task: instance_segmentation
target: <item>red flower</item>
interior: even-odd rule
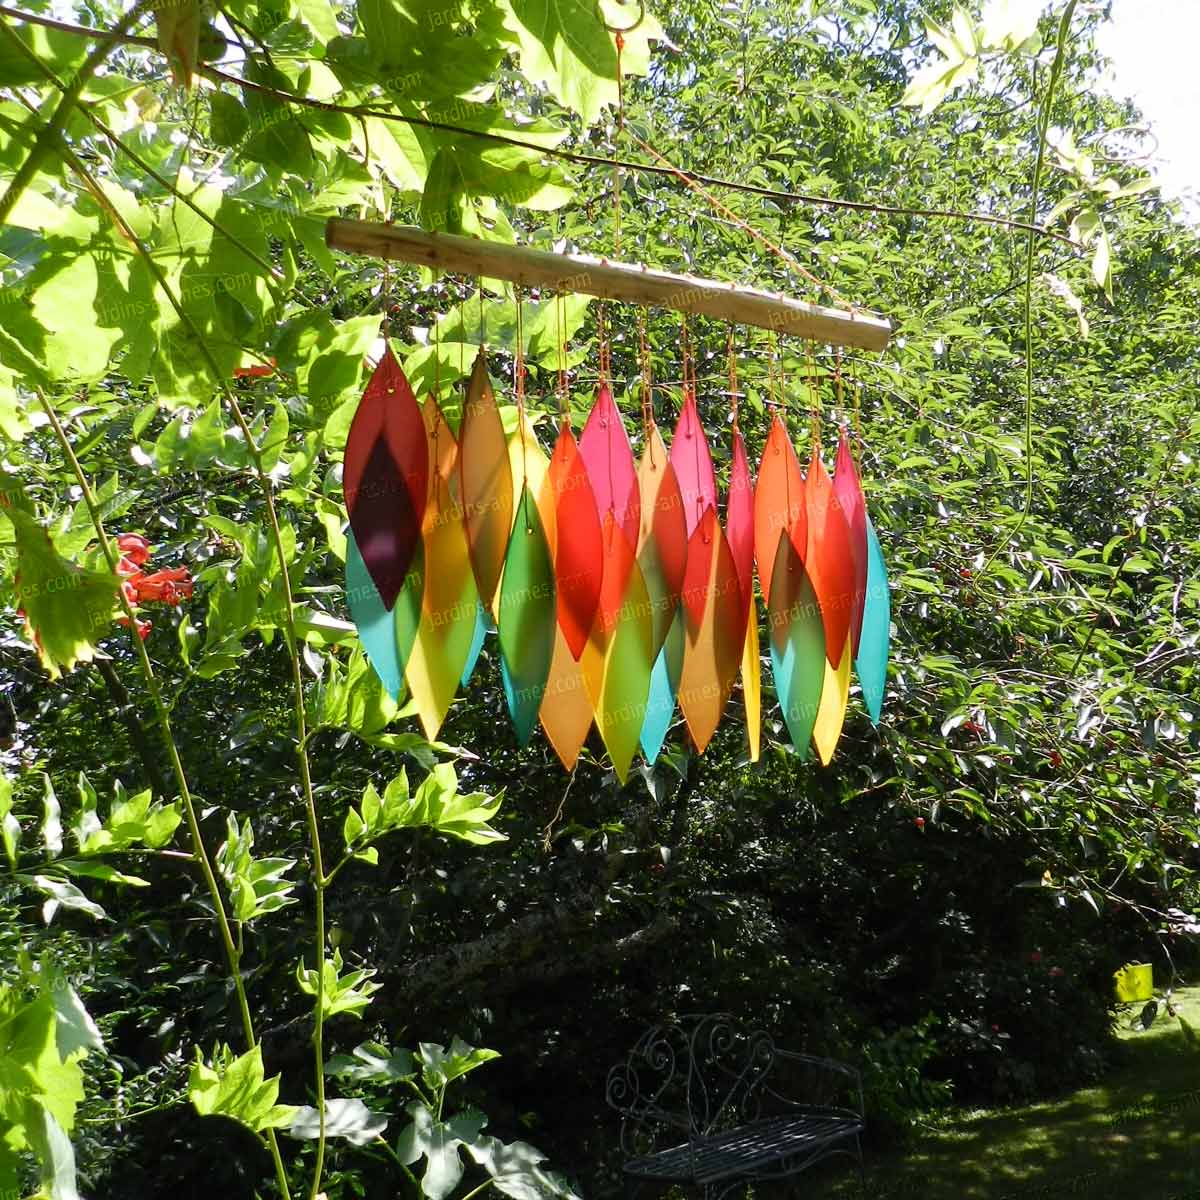
[[[1058,966],[1052,966],[1049,971],[1049,975],[1052,977],[1061,977],[1065,975],[1065,970]]]
[[[252,378],[269,376],[274,372],[276,361],[275,357],[271,357],[264,363],[253,364],[249,366],[235,366],[232,373],[234,378],[248,377]]]
[[[151,555],[151,547],[144,537],[140,535],[126,533],[118,536],[117,544],[124,557],[130,562],[139,566],[147,562]]]
[[[156,601],[172,604],[178,604],[182,598],[190,598],[193,593],[193,584],[186,567],[160,570],[151,574],[131,577],[127,582],[134,587],[138,602]]]
[[[137,632],[142,641],[146,640],[152,628],[152,623],[149,619],[144,621],[135,617],[135,623]],[[118,624],[124,627],[128,627],[129,622],[127,618],[123,617],[118,619]]]
[[[923,830],[925,823],[925,819],[919,816],[914,819],[914,824],[918,830]]]
[[[1029,960],[1034,963],[1040,962],[1042,957],[1040,951],[1035,950],[1029,954]]]

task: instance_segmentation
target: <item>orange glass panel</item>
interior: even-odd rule
[[[808,528],[807,552],[804,559],[820,605],[825,633],[826,655],[831,666],[837,667],[842,657],[842,649],[848,640],[854,605],[855,579],[849,528],[829,476],[820,458],[819,449],[815,445],[805,488]]]
[[[687,541],[682,499],[678,482],[657,426],[650,423],[638,472],[638,483],[641,501],[641,516],[638,546],[638,559],[652,607],[652,657],[656,657],[665,640],[678,605],[686,567]]]
[[[685,638],[683,664],[677,699],[693,741],[700,753],[706,748],[719,723],[733,687],[741,660],[744,640],[742,629],[740,585],[732,555],[714,509],[709,508],[692,536],[705,538],[708,546],[709,576],[705,590],[705,606],[695,636]]]
[[[587,471],[569,424],[564,421],[550,463],[548,479],[554,498],[556,528],[570,531],[570,536],[558,538],[555,550],[555,572],[557,595],[557,619],[575,659],[581,657],[596,616],[603,577],[603,548],[600,516]]]
[[[754,495],[754,548],[761,590],[765,602],[771,595],[772,573],[778,549],[780,533],[787,529],[802,561],[806,550],[807,528],[803,475],[782,418],[777,413],[772,421],[760,464]]]
[[[506,436],[487,372],[485,353],[481,350],[476,358],[463,411],[459,440],[460,495],[471,561],[481,601],[489,612],[493,612],[513,518],[514,497]]]

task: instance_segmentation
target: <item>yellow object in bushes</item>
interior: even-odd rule
[[[1137,1002],[1149,1000],[1153,995],[1153,978],[1152,965],[1147,963],[1130,963],[1115,972],[1114,977],[1116,999],[1121,1002]]]

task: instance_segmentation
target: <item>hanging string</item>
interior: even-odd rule
[[[698,182],[677,167],[633,131],[629,129],[629,136],[647,153],[687,186],[695,191],[713,208],[718,211],[737,228],[748,234],[816,288],[825,291],[837,304],[856,314],[861,311],[861,307],[840,294],[834,287],[803,266],[789,251],[763,234],[741,218]]]
[[[852,443],[852,454],[856,467],[861,468],[863,445],[861,422],[861,394],[862,384],[855,374],[853,367],[853,358],[851,358],[851,365],[849,369],[849,377],[853,409],[853,423],[854,437]]]
[[[461,380],[466,377],[465,365],[465,349],[466,343],[465,307],[467,298],[464,294],[460,299],[460,311],[459,318],[460,322],[459,335],[459,374]]]
[[[810,397],[811,443],[810,452],[820,453],[821,425],[821,405],[818,372],[813,342],[805,342],[806,360],[808,368],[807,375]]]
[[[480,323],[479,340],[480,351],[486,350],[486,329],[484,301],[481,278],[477,278],[477,282],[479,302],[479,319]]]
[[[779,399],[776,391],[775,370],[775,364],[777,349],[775,334],[772,330],[768,335],[767,369],[766,378],[768,398],[768,409],[773,417],[781,415],[779,411]],[[781,418],[786,422],[786,412]]]
[[[639,347],[639,362],[641,377],[641,406],[644,440],[649,451],[651,465],[656,468],[654,457],[654,443],[650,436],[653,420],[651,362],[646,337],[646,332],[643,311],[639,308],[637,312],[637,327]]]
[[[560,424],[569,425],[570,417],[569,413],[568,388],[564,326],[564,296],[559,293],[555,296],[557,327],[558,380],[557,387],[560,412]]]
[[[530,535],[533,531],[528,509],[529,501],[528,488],[525,395],[525,365],[522,304],[518,286],[514,283],[513,290],[516,312],[516,344],[514,360],[514,389],[517,411],[517,435],[520,441],[522,486],[525,494],[521,503],[525,517],[526,534]]]
[[[739,397],[736,360],[733,341],[733,326],[730,325],[727,334],[726,354],[727,358],[728,388],[732,403],[732,430],[735,435],[739,432]]]
[[[599,349],[599,367],[600,383],[609,383],[611,368],[611,352],[607,316],[607,304],[606,300],[601,300],[598,313]]]

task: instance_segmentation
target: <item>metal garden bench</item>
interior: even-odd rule
[[[749,1181],[775,1180],[794,1175],[831,1156],[843,1153],[857,1160],[861,1179],[862,1163],[860,1136],[865,1127],[861,1081],[857,1071],[833,1060],[783,1051],[766,1032],[724,1014],[685,1016],[672,1023],[655,1026],[642,1035],[624,1062],[609,1071],[606,1100],[622,1115],[621,1143],[627,1181],[691,1186],[701,1190],[705,1200],[715,1200]]]

